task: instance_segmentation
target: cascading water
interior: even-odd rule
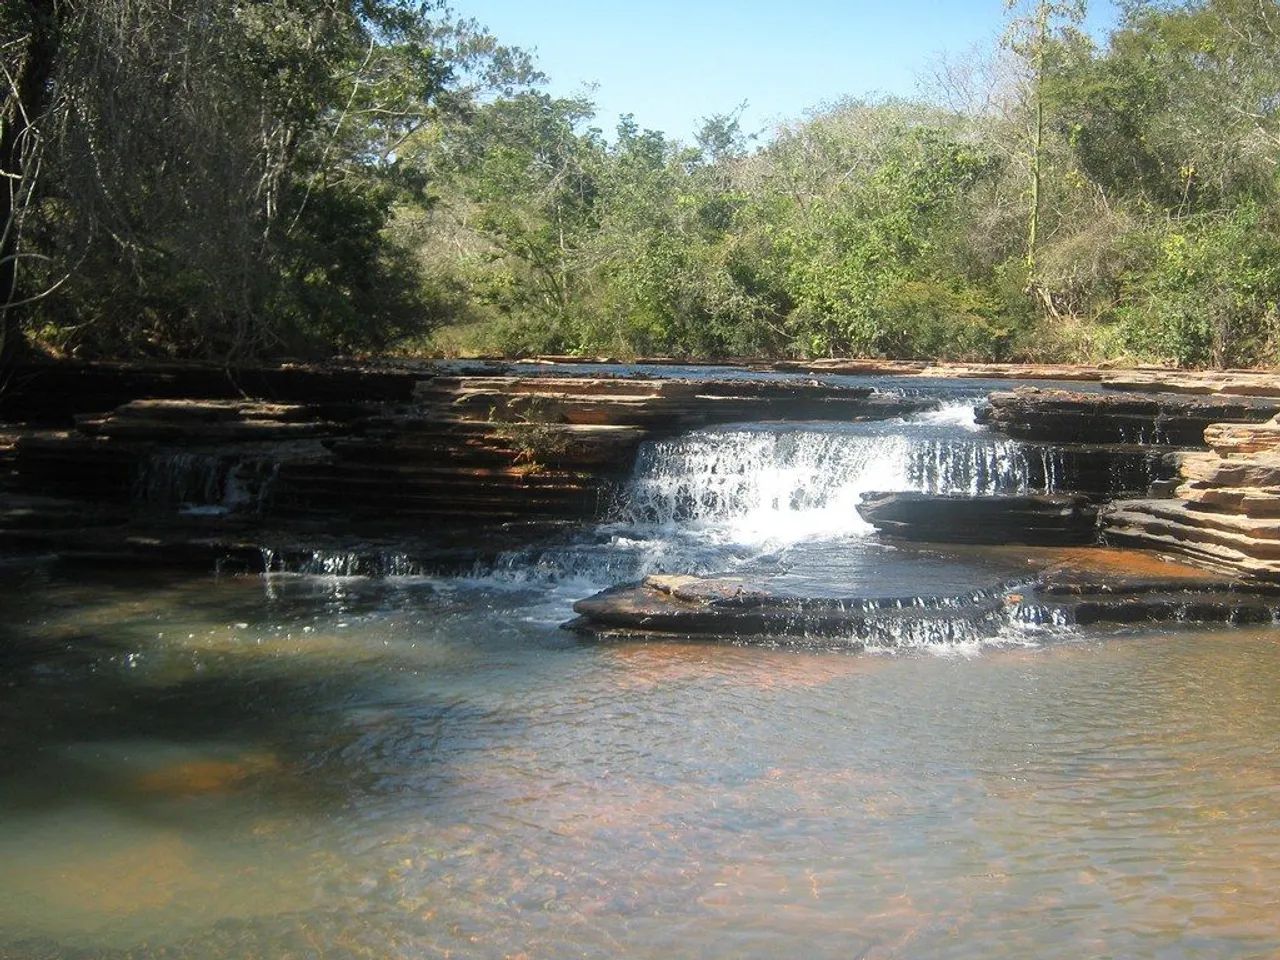
[[[607,587],[657,573],[707,575],[731,573],[796,598],[797,618],[804,618],[804,598],[853,596],[863,589],[882,596],[887,584],[903,601],[866,610],[847,642],[873,647],[973,645],[1043,624],[1035,610],[1006,606],[1000,589],[974,588],[1000,578],[978,561],[924,556],[881,544],[856,509],[863,496],[870,491],[913,491],[978,495],[1052,491],[1063,471],[1054,453],[988,434],[975,423],[973,402],[950,402],[931,412],[904,420],[861,423],[751,424],[702,430],[645,444],[605,521],[556,543],[510,552],[459,577],[430,578],[445,591],[527,591],[536,596],[525,615],[554,623],[567,618],[572,602]],[[423,576],[426,571],[403,555],[341,553],[292,558],[276,555],[266,562],[268,571],[326,575]],[[940,595],[977,598],[952,604],[932,602]]]
[[[909,422],[789,427],[761,426],[703,431],[645,446],[616,512],[618,521],[631,526],[669,529],[686,526],[724,534],[738,542],[785,543],[816,537],[825,539],[867,533],[870,529],[855,510],[863,495],[871,491],[913,491],[978,495],[1053,490],[1056,472],[1049,456],[1029,458],[1017,442],[989,437],[972,426],[972,406],[957,405]]]
[[[172,452],[151,454],[140,466],[134,482],[134,503],[145,509],[174,511],[191,516],[218,516],[240,512],[260,513],[279,468],[277,461],[222,451],[204,452]]]

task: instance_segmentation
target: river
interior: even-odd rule
[[[880,545],[853,508],[871,488],[1005,492],[1052,487],[1055,467],[977,429],[963,395],[938,412],[894,423],[749,425],[708,430],[646,446],[631,479],[600,523],[454,576],[409,569],[381,578],[341,576],[355,561],[333,554],[258,578],[67,570],[25,560],[0,566],[0,958],[479,957],[1272,957],[1280,950],[1280,635],[1272,628],[1082,629],[982,620],[933,631],[748,644],[584,640],[560,629],[576,598],[649,572],[734,572],[801,597],[859,589],[917,595],[978,588],[1010,572],[976,555]]]

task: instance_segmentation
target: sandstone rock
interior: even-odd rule
[[[597,636],[670,636],[723,638],[806,638],[812,640],[839,638],[844,644],[924,635],[943,640],[955,639],[963,624],[997,620],[1004,614],[1004,588],[1001,584],[955,596],[931,598],[891,597],[802,598],[775,594],[732,578],[652,577],[640,582],[611,588],[573,605],[579,617],[564,626],[569,630]]]
[[[1239,424],[1233,423],[1210,424],[1205,431],[1205,442],[1217,454],[1224,457],[1240,454],[1280,451],[1280,421],[1274,418],[1264,423]]]
[[[1277,521],[1199,509],[1194,505],[1175,500],[1118,501],[1104,510],[1100,519],[1104,542],[1119,546],[1138,546],[1185,558],[1207,568],[1267,580],[1280,579],[1280,540],[1276,539]]]
[[[882,419],[932,408],[933,402],[876,394],[868,387],[831,386],[816,382],[776,381],[739,379],[705,380],[555,377],[441,378],[418,385],[415,398],[450,418],[486,421],[642,426],[654,433],[680,431],[713,424],[753,420],[839,420]]]
[[[21,490],[131,508],[138,537],[118,550],[88,534],[78,553],[83,556],[227,555],[191,533],[156,537],[148,525],[168,516],[202,514],[213,535],[245,520],[264,524],[361,526],[393,519],[404,536],[455,529],[480,530],[590,518],[612,500],[614,485],[630,471],[638,446],[647,439],[714,423],[781,418],[848,420],[891,417],[933,406],[926,401],[874,394],[870,388],[826,385],[818,382],[734,379],[674,380],[630,377],[444,376],[435,367],[356,371],[338,367],[220,371],[200,366],[78,365],[42,368],[32,383],[45,391],[43,414],[75,412],[74,429],[30,431],[6,454]],[[52,397],[55,387],[71,391],[61,407]],[[97,409],[106,398],[124,399],[108,410]],[[71,537],[66,530],[59,543],[69,550]],[[70,373],[83,379],[72,391]]]
[[[1230,396],[1280,397],[1280,375],[1258,371],[1213,371],[1199,372],[1168,370],[1157,371],[1130,370],[1102,377],[1103,386],[1112,390]]]
[[[977,413],[978,421],[1017,439],[1055,442],[1143,444],[1204,447],[1205,430],[1212,424],[1228,421],[1263,423],[1280,414],[1280,398],[1212,397],[1118,393],[1099,394],[1025,387],[1014,391],[993,393]]]
[[[1027,620],[1061,625],[1152,622],[1269,623],[1280,608],[1280,588],[1156,560],[1141,552],[1098,548],[1028,551],[1025,558],[1034,571],[1030,582],[1015,579],[975,591],[929,597],[852,596],[833,599],[773,595],[766,584],[748,584],[736,578],[656,577],[610,589],[574,604],[578,617],[565,628],[599,638],[802,639],[807,642],[844,644],[914,642],[946,643],[994,633],[1012,623]]]

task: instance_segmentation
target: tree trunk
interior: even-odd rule
[[[32,174],[27,165],[30,137],[46,105],[58,44],[58,0],[25,0],[30,23],[30,32],[11,89],[6,92],[0,117],[0,170],[4,182],[0,186],[0,352],[0,368],[8,367],[25,348],[21,322],[18,220],[32,185],[24,179]]]
[[[1035,64],[1035,110],[1031,157],[1031,191],[1026,258],[1028,274],[1027,281],[1028,291],[1036,287],[1043,185],[1043,167],[1042,163],[1045,122],[1045,56],[1049,35],[1050,6],[1047,0],[1042,0],[1037,9]]]

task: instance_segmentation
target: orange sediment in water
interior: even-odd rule
[[[182,797],[224,793],[236,789],[252,778],[279,769],[279,762],[271,753],[247,755],[233,760],[193,760],[172,764],[150,771],[138,777],[134,784],[135,790],[145,794]]]

